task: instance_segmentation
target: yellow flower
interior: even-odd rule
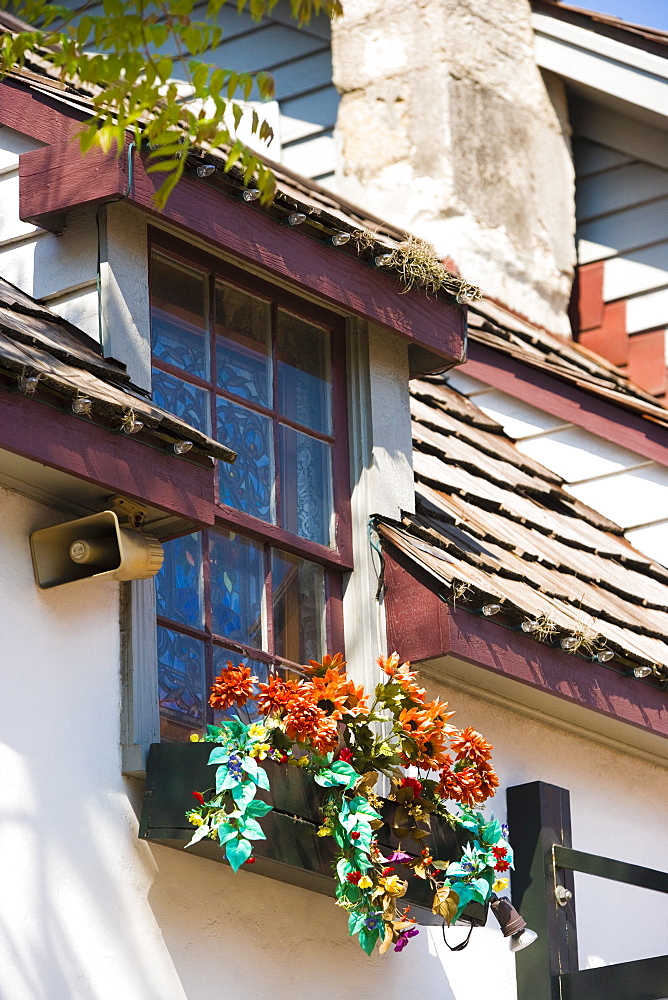
[[[492,887],[493,891],[497,893],[501,892],[508,888],[509,883],[507,879],[497,879],[494,883]]]
[[[331,836],[332,831],[330,827],[324,825],[317,830],[317,836],[322,837]]]
[[[252,740],[264,740],[266,736],[266,728],[262,725],[255,723],[249,728],[248,735]]]
[[[198,742],[200,741],[200,737],[197,733],[192,733],[189,738],[191,742]]]
[[[384,886],[386,892],[391,895],[401,896],[407,891],[407,883],[397,876],[388,876],[390,877],[379,879],[380,883]]]
[[[358,883],[359,888],[363,889],[367,888],[371,888],[373,885],[373,880],[366,875],[364,875],[360,879]]]
[[[203,818],[196,812],[190,812],[187,817],[190,823],[195,826],[203,826],[204,822]]]
[[[271,749],[271,745],[267,743],[258,743],[248,750],[249,756],[262,760],[266,759],[268,753]]]

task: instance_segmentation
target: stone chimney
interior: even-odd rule
[[[555,333],[570,336],[567,309],[575,259],[574,173],[571,160],[566,100],[561,80],[543,77],[536,65],[529,0],[344,0],[344,16],[333,24],[334,81],[342,95],[337,122],[340,194],[435,245],[440,256],[453,260],[465,278],[481,287],[485,294]]]

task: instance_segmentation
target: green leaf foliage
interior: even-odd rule
[[[251,855],[252,849],[250,841],[240,836],[239,838],[228,841],[225,846],[226,856],[235,873],[241,866]]]
[[[91,115],[79,136],[83,153],[96,144],[104,151],[122,155],[129,139],[151,161],[147,169],[164,176],[153,197],[160,209],[185,171],[187,150],[193,145],[234,151],[233,160],[227,160],[227,169],[236,163],[247,183],[253,179],[265,203],[272,199],[276,181],[251,150],[234,137],[244,117],[249,116],[252,132],[267,141],[272,131],[254,110],[245,108],[239,101],[247,101],[256,93],[262,101],[273,97],[273,80],[265,73],[232,72],[207,61],[207,56],[219,45],[223,32],[216,22],[224,0],[209,0],[205,11],[193,0],[102,0],[101,5],[73,5],[72,9],[38,0],[0,0],[1,6],[35,28],[29,31],[5,32],[0,43],[0,78],[19,66],[31,65],[33,53],[50,64],[62,81],[73,83],[90,96]],[[341,13],[339,0],[291,0],[291,14],[301,26],[321,11],[333,17]],[[248,10],[257,21],[270,11],[277,0],[237,0],[238,11]],[[186,82],[177,87],[174,76]],[[169,135],[172,141],[165,144],[164,135]]]

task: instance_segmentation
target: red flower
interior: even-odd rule
[[[351,838],[355,840],[360,838],[361,834],[357,831],[353,831],[351,834]]]
[[[507,860],[499,859],[495,866],[495,870],[499,872],[504,872],[508,870],[510,866]]]
[[[205,805],[205,800],[203,794],[197,791],[192,791],[191,793],[201,805]]]
[[[492,853],[497,860],[502,860],[506,858],[507,853],[507,849],[503,847],[492,847]]]
[[[409,787],[413,789],[414,797],[417,798],[420,796],[422,789],[422,783],[417,779],[413,777],[405,777],[401,780],[400,787]]]
[[[351,749],[345,747],[338,751],[336,758],[337,760],[341,760],[345,762],[351,763],[353,758],[353,753]]]
[[[346,880],[350,883],[356,885],[358,884],[363,874],[359,871],[355,871],[350,873],[346,876]]]
[[[251,856],[243,863],[247,864],[251,864],[255,863],[256,859],[256,858]]]

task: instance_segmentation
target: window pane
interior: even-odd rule
[[[251,669],[251,673],[262,682],[266,682],[270,671],[269,663],[251,659],[246,656],[219,646],[213,646],[213,671],[214,679],[230,662],[234,667],[242,663]],[[259,717],[255,700],[249,700],[241,709],[236,706],[224,711],[214,710],[214,724],[219,725],[222,720],[229,718],[236,714],[246,723],[250,722]]]
[[[197,533],[169,541],[163,544],[164,562],[156,578],[157,613],[162,616],[198,628],[204,628],[203,585],[201,544],[201,535]]]
[[[264,547],[243,536],[227,531],[221,530],[210,533],[210,572],[212,619],[212,629],[215,634],[256,648],[266,648],[263,641],[264,565]]]
[[[305,663],[311,658],[320,659],[324,651],[324,624],[325,612],[324,573],[322,567],[285,553],[272,550],[272,572],[275,654],[298,663]]]
[[[200,729],[203,724],[203,710],[205,679],[205,647],[203,642],[163,627],[157,627],[158,650],[158,678],[161,715],[168,719],[193,729]]]
[[[216,350],[217,382],[220,387],[235,395],[269,408],[272,407],[271,378],[271,305],[228,285],[218,284],[216,288]]]
[[[329,332],[286,312],[279,311],[277,337],[278,383],[278,411],[289,419],[323,433],[331,433],[330,357]]]
[[[268,522],[275,523],[273,440],[272,426],[269,418],[220,397],[217,401],[217,427],[218,440],[234,450],[238,456],[234,464],[219,462],[220,502]]]
[[[152,374],[152,398],[154,403],[187,422],[204,433],[210,433],[210,412],[209,395],[206,390],[154,368]]]
[[[207,327],[206,289],[204,276],[196,272],[175,264],[154,253],[151,264],[151,320],[153,352],[155,356],[192,374],[205,379],[209,379],[209,349]]]
[[[331,468],[331,445],[282,425],[279,430],[280,482],[281,520],[283,529],[320,544],[329,545],[333,542],[333,522]]]

